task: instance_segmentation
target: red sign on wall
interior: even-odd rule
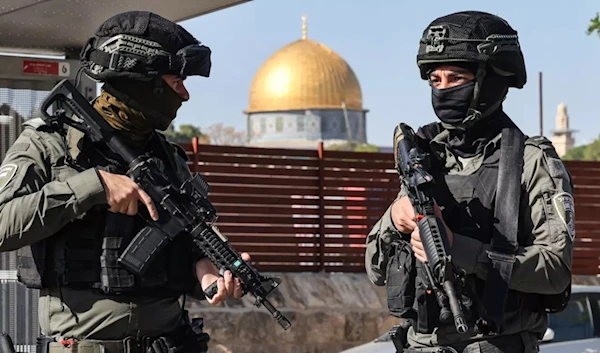
[[[57,62],[46,61],[28,60],[23,60],[23,73],[26,74],[46,75],[59,76],[59,63]]]

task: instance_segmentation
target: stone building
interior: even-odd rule
[[[249,106],[244,112],[247,116],[248,145],[264,147],[315,148],[321,140],[326,145],[348,142],[366,143],[366,116],[367,110],[363,108],[361,87],[355,73],[346,61],[326,45],[307,38],[306,16],[303,16],[302,37],[278,50],[260,67],[252,82],[249,95]]]

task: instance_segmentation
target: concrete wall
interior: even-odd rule
[[[365,274],[290,273],[292,274],[278,274],[283,280],[278,292],[272,296],[272,303],[287,316],[293,325],[285,332],[263,307],[258,309],[252,305],[251,294],[240,300],[232,300],[218,307],[212,307],[204,302],[192,301],[187,305],[193,317],[204,317],[206,330],[211,336],[209,353],[337,353],[345,349],[369,342],[387,331],[398,320],[388,315],[385,291],[384,287],[376,287],[370,282]],[[573,284],[599,285],[600,281],[597,276],[573,276]]]
[[[252,296],[248,295],[241,300],[231,301],[219,307],[210,307],[205,303],[193,301],[188,306],[192,316],[205,318],[205,330],[211,335],[210,352],[247,353],[253,352],[272,353],[335,353],[372,340],[384,333],[397,321],[388,315],[384,288],[374,286],[364,274],[353,274],[293,273],[280,275],[284,281],[273,296],[272,302],[293,324],[287,331],[283,330],[264,308],[257,309],[253,304]]]

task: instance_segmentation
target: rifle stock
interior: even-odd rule
[[[126,174],[133,180],[149,195],[156,206],[159,216],[157,221],[152,220],[141,207],[140,215],[144,218],[148,225],[140,231],[128,245],[119,258],[121,264],[136,275],[143,275],[156,256],[176,237],[186,233],[192,237],[194,243],[213,263],[219,270],[221,277],[227,269],[241,282],[244,295],[250,292],[255,298],[256,307],[264,306],[286,331],[291,325],[290,321],[271,304],[267,297],[272,293],[281,282],[280,278],[263,276],[233,249],[225,236],[216,228],[217,212],[208,199],[209,185],[200,174],[195,174],[184,182],[179,188],[171,184],[167,177],[161,170],[157,161],[149,156],[136,154],[118,138],[110,126],[69,81],[65,79],[54,88],[41,104],[42,115],[48,125],[60,129],[66,124],[82,131],[94,141],[102,141],[128,164],[129,168]],[[204,291],[207,298],[212,298],[217,292],[217,280]],[[75,120],[67,116],[65,108],[80,119]],[[49,114],[48,109],[55,104],[57,109],[55,114]]]
[[[402,183],[413,206],[417,220],[421,240],[428,260],[423,267],[425,280],[433,291],[440,309],[440,321],[447,324],[453,319],[456,330],[460,333],[466,332],[468,328],[456,288],[460,288],[460,279],[457,270],[452,263],[448,250],[450,248],[445,228],[439,219],[434,215],[433,178],[427,171],[429,167],[429,156],[417,146],[414,130],[409,126],[401,122],[394,130],[394,151],[395,165]]]

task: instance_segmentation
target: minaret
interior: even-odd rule
[[[307,17],[306,15],[302,15],[301,17],[302,21],[302,39],[305,40],[307,39]]]
[[[564,156],[568,151],[574,147],[575,141],[573,135],[576,131],[569,128],[569,117],[567,112],[567,108],[565,104],[561,102],[557,108],[557,114],[555,120],[555,129],[556,130],[552,131],[553,135],[551,140],[559,156],[560,157]]]

